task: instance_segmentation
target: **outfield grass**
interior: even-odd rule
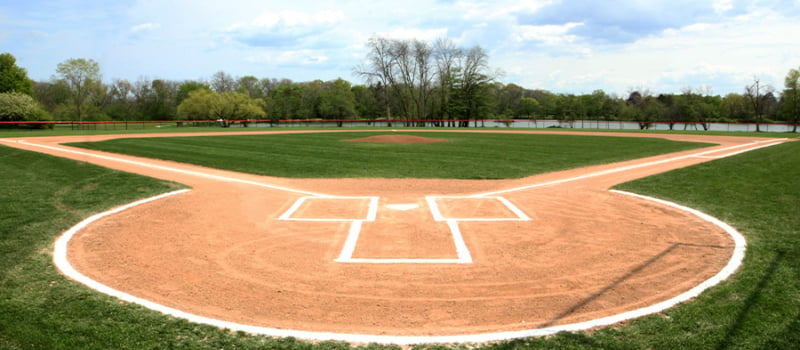
[[[97,142],[72,143],[68,145],[85,148],[174,161],[255,174],[283,177],[314,178],[349,178],[354,177],[492,179],[519,178],[537,174],[589,165],[602,164],[707,146],[707,144],[671,141],[657,138],[644,138],[556,135],[488,133],[423,133],[403,132],[402,134],[445,139],[449,142],[413,144],[395,144],[352,142],[342,141],[387,133],[365,132],[346,132],[342,133],[319,133],[153,138],[119,139]]]
[[[92,213],[145,196],[174,189],[176,185],[66,160],[0,146],[0,179],[0,318],[0,349],[195,349],[348,349],[346,344],[329,342],[315,343],[244,335],[171,318],[90,291],[58,274],[51,260],[52,241],[64,230]],[[749,240],[744,266],[729,280],[705,292],[695,300],[658,314],[592,332],[563,333],[547,338],[532,338],[486,345],[484,349],[533,349],[537,348],[676,349],[791,349],[800,344],[800,204],[800,142],[793,142],[670,172],[624,185],[617,188],[664,198],[702,210],[735,226]]]

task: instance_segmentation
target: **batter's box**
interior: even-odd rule
[[[378,205],[378,197],[301,197],[283,214],[279,218],[279,220],[310,221],[323,221],[327,222],[336,221],[348,222],[357,221],[374,221],[376,217]]]
[[[531,220],[526,214],[505,198],[497,196],[471,197],[443,196],[428,196],[426,198],[433,216],[436,221],[485,221],[489,222],[502,221],[527,221]]]

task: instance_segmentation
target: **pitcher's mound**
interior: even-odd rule
[[[382,143],[405,144],[430,143],[437,142],[447,142],[448,140],[424,137],[408,135],[378,135],[364,138],[345,140],[343,141],[350,142],[361,142]]]

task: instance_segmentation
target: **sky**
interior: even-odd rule
[[[364,83],[352,70],[366,59],[368,38],[375,36],[432,41],[440,37],[449,38],[462,47],[482,46],[489,54],[489,65],[503,73],[498,80],[532,89],[544,89],[559,93],[586,94],[598,89],[623,96],[632,91],[645,89],[653,93],[679,93],[688,88],[716,95],[739,93],[756,78],[781,90],[788,70],[800,67],[800,0],[739,1],[735,0],[606,1],[592,0],[499,0],[495,1],[415,0],[393,1],[327,0],[238,0],[216,1],[192,0],[0,0],[0,52],[10,52],[33,80],[46,81],[54,77],[57,65],[72,57],[97,60],[104,80],[129,79],[209,80],[214,73],[223,71],[235,77],[250,75],[260,78],[286,78],[296,81],[344,79],[356,83]]]

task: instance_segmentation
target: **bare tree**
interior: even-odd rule
[[[364,78],[369,84],[378,83],[384,87],[382,90],[384,95],[385,111],[387,120],[391,120],[391,105],[389,97],[389,90],[396,86],[394,78],[394,66],[392,56],[390,52],[391,48],[391,44],[388,39],[379,37],[373,37],[368,40],[368,45],[367,63],[357,66],[354,73]]]
[[[456,63],[464,54],[463,50],[455,45],[452,40],[445,38],[438,38],[434,44],[433,52],[436,64],[436,73],[439,85],[440,102],[440,114],[443,119],[449,119],[448,126],[454,126],[453,115],[449,107],[451,95],[455,81],[455,76],[456,72],[454,71]]]
[[[451,115],[458,112],[469,119],[473,116],[483,116],[489,113],[487,92],[489,83],[501,74],[489,71],[487,52],[478,46],[466,51],[457,48],[449,40],[441,39],[433,46],[424,41],[389,39],[374,37],[368,43],[367,62],[354,68],[355,74],[362,76],[371,84],[377,83],[384,96],[388,119],[390,116],[390,93],[394,103],[409,124],[412,117],[417,117],[423,121],[431,116],[434,79],[438,77],[442,93],[442,115]],[[457,94],[458,107],[451,103]]]
[[[756,122],[756,131],[760,133],[760,124],[763,120],[764,106],[766,97],[772,95],[774,88],[769,85],[761,85],[760,79],[755,76],[753,84],[746,86],[744,95],[749,101],[753,111]]]
[[[423,121],[421,126],[425,126],[423,122],[429,118],[428,106],[429,104],[429,98],[432,88],[433,71],[432,63],[433,49],[429,44],[423,41],[414,40],[413,44],[416,68],[417,75],[416,79],[417,87],[416,101],[418,117]]]
[[[232,76],[228,74],[223,71],[219,71],[212,76],[211,85],[212,89],[218,93],[228,92],[236,90],[237,86],[237,81]]]
[[[481,109],[485,108],[486,101],[486,97],[483,90],[487,84],[495,80],[500,74],[499,72],[493,73],[489,71],[488,58],[488,53],[478,45],[469,50],[463,55],[459,65],[460,77],[460,88],[462,92],[465,103],[465,116],[468,120],[474,118],[476,128],[478,119],[482,117],[482,113]]]
[[[392,40],[390,52],[398,75],[394,80],[399,82],[396,91],[396,96],[400,103],[401,108],[409,124],[414,117],[424,125],[424,121],[428,116],[428,105],[432,82],[432,49],[425,41],[416,40]]]

